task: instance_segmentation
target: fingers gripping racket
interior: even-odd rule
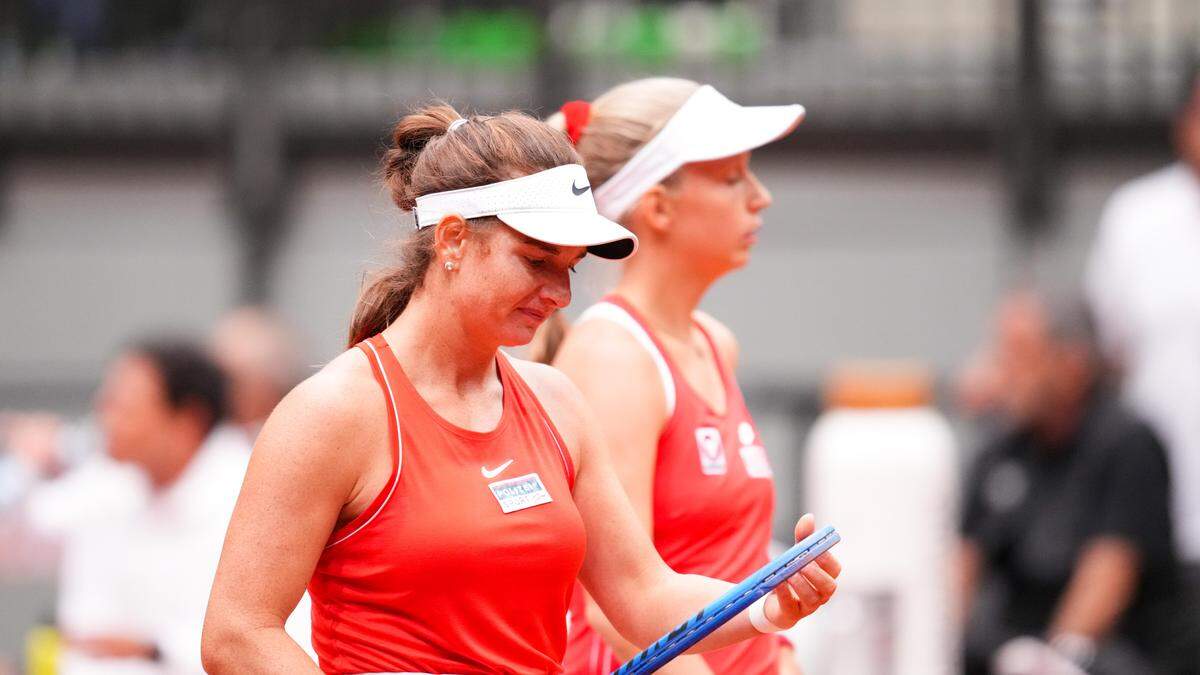
[[[613,675],[641,675],[654,672],[704,638],[788,579],[839,541],[840,537],[832,527],[825,527],[806,538],[731,589],[725,594],[622,665]]]

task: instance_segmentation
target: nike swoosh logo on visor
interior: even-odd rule
[[[494,469],[489,469],[485,466],[481,466],[481,473],[485,478],[490,479],[495,477],[504,471],[514,460],[510,459]]]
[[[586,185],[581,188],[577,187],[573,181],[571,188],[574,195],[579,196],[590,190],[591,187],[590,184]]]

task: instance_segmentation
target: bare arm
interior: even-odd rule
[[[1154,529],[1154,525],[1169,522],[1168,488],[1170,484],[1167,460],[1159,441],[1147,427],[1138,424],[1117,440],[1113,448],[1105,482],[1099,486],[1103,498],[1094,516],[1095,535],[1085,543],[1079,555],[1066,590],[1060,599],[1050,626],[1050,638],[1072,634],[1098,640],[1107,637],[1133,600],[1140,576],[1153,559],[1157,541],[1167,542],[1169,538],[1166,531]]]
[[[636,645],[647,645],[728,590],[732,584],[700,576],[675,574],[658,556],[615,474],[592,414],[578,391],[562,374],[541,366],[539,390],[541,400],[552,403],[552,416],[579,460],[574,496],[585,525],[589,546],[579,577],[618,631]],[[825,553],[769,596],[765,608],[768,619],[785,628],[816,610],[834,593],[839,566],[834,556]],[[759,635],[744,613],[702,640],[692,651],[708,651]],[[816,528],[812,517],[805,517],[797,524],[796,537],[806,536]]]
[[[665,399],[655,365],[642,347],[623,329],[607,321],[592,321],[575,328],[557,353],[555,365],[572,379],[600,420],[621,420],[620,424],[605,425],[605,434],[613,453],[613,468],[645,533],[652,533],[652,502],[658,439],[667,415]],[[627,661],[641,650],[621,635],[589,595],[585,593],[588,622],[607,642],[621,661]],[[711,671],[701,656],[683,656],[671,662],[661,672],[671,675],[709,675]],[[620,362],[624,367],[618,372],[609,366]]]
[[[590,545],[579,578],[621,634],[637,645],[647,645],[728,590],[732,584],[701,576],[677,574],[663,563],[639,525],[609,465],[603,445],[582,446],[583,460],[576,483],[576,503],[583,517]],[[776,625],[788,627],[817,609],[832,596],[840,568],[832,555],[824,554],[817,562],[806,567],[767,598],[766,615]],[[715,649],[759,635],[744,613],[716,631],[690,651],[697,652]],[[797,526],[796,538],[806,537],[816,528],[812,517],[804,517]]]
[[[1109,634],[1133,598],[1139,575],[1140,557],[1134,546],[1117,537],[1101,537],[1092,541],[1083,551],[1066,590],[1058,606],[1049,632],[1050,636],[1062,634],[1077,634],[1097,640]]]
[[[388,459],[378,448],[387,446],[383,398],[371,379],[365,358],[356,351],[344,354],[289,394],[272,414],[258,438],[226,539],[209,603],[203,634],[202,655],[205,670],[211,673],[289,673],[318,672],[315,664],[284,630],[284,624],[300,598],[331,532],[350,509],[375,495],[361,482],[366,470]],[[363,411],[379,410],[378,419]]]

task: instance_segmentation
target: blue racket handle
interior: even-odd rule
[[[612,675],[642,675],[654,672],[704,638],[758,600],[840,541],[840,537],[832,527],[825,527],[799,542],[686,621],[622,665]]]

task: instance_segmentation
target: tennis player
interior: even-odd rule
[[[568,103],[548,122],[566,131],[584,160],[600,214],[624,224],[640,238],[639,254],[627,262],[617,287],[599,303],[587,309],[567,334],[553,362],[576,383],[593,410],[613,455],[613,464],[642,526],[667,564],[677,571],[738,582],[767,562],[774,502],[773,474],[763,443],[734,376],[739,347],[731,330],[696,308],[715,281],[746,264],[772,197],[750,169],[750,151],[789,133],[804,117],[801,105],[742,107],[710,87],[682,79],[650,78],[619,85],[593,101]],[[579,592],[574,600],[566,671],[578,675],[607,674],[639,650],[614,630],[612,622]],[[671,663],[672,673],[733,673],[759,675],[797,672],[791,646],[779,637],[763,636]]]
[[[565,134],[519,113],[465,119],[447,106],[435,106],[401,119],[384,158],[384,177],[399,208],[414,211],[417,231],[407,242],[403,263],[367,286],[354,313],[348,350],[287,395],[261,431],[227,538],[206,618],[202,657],[209,672],[315,672],[315,666],[283,630],[284,621],[307,586],[313,603],[313,642],[322,671],[340,673],[560,673],[567,637],[565,617],[575,578],[580,579],[624,637],[645,646],[731,587],[727,582],[673,572],[656,553],[609,464],[604,438],[577,388],[552,367],[509,359],[498,348],[527,343],[547,316],[570,301],[570,271],[588,252],[610,259],[628,258],[638,246],[635,235],[597,213],[586,173]],[[828,553],[696,646],[700,650],[717,648],[792,625],[830,599],[840,566]],[[811,516],[796,525],[797,538],[814,531]]]

